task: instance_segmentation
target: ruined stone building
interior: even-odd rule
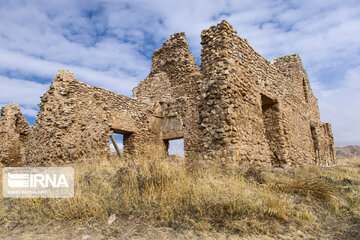
[[[200,71],[188,47],[184,33],[175,34],[153,53],[151,73],[134,90],[131,98],[80,82],[69,71],[59,70],[48,91],[41,97],[40,110],[32,131],[16,105],[8,105],[2,109],[0,124],[0,159],[5,165],[28,164],[57,164],[73,162],[85,156],[96,153],[109,153],[110,149],[109,137],[114,133],[123,134],[124,156],[166,156],[170,140],[184,138],[185,159],[189,162],[196,161],[207,163],[217,160],[230,166],[238,166],[252,164],[264,164],[284,167],[318,163],[331,164],[337,161],[335,153],[331,124],[320,122],[319,108],[300,58],[297,54],[277,58],[271,63],[255,51],[248,43],[246,39],[240,38],[230,24],[224,21],[201,32],[202,46]]]

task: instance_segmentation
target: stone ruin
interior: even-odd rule
[[[25,153],[25,149],[27,144],[29,140],[29,136],[31,132],[31,128],[29,124],[20,111],[20,107],[15,104],[8,104],[1,109],[0,130],[0,162],[6,166],[18,166],[22,165],[23,158]]]
[[[133,89],[133,97],[131,98],[80,82],[69,71],[59,70],[48,91],[41,97],[40,110],[32,130],[22,115],[18,106],[13,103],[2,108],[0,124],[0,161],[6,166],[29,165],[49,165],[70,163],[95,154],[110,154],[109,138],[114,133],[123,134],[123,155],[127,157],[149,156],[154,157],[163,157],[168,155],[169,140],[184,138],[185,162],[210,164],[216,160],[228,166],[233,167],[255,164],[288,167],[310,164],[333,164],[337,162],[331,125],[320,121],[318,103],[311,89],[307,75],[302,65],[300,57],[296,54],[278,58],[271,63],[255,51],[248,43],[246,39],[240,38],[230,24],[224,21],[201,32],[202,46],[200,71],[189,49],[184,33],[178,33],[171,36],[160,49],[155,51],[152,58],[152,66],[149,76]]]

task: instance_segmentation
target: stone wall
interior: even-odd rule
[[[317,130],[319,143],[318,144],[316,149],[315,147],[316,157],[316,161],[317,163],[322,165],[329,166],[337,163],[337,159],[336,152],[334,144],[334,140],[331,127],[331,124],[327,123],[322,123],[316,127]]]
[[[99,88],[90,86],[77,80],[71,72],[61,70],[56,76],[50,88],[41,98],[40,111],[32,132],[26,151],[26,164],[53,164],[73,162],[80,158],[95,154],[101,154],[108,153],[110,149],[109,142],[109,136],[114,132],[124,134],[124,154],[135,155],[150,151],[145,147],[152,147],[157,148],[158,143],[148,127],[149,117],[144,108],[136,100]]]
[[[154,53],[152,68],[148,78],[143,81],[134,90],[134,98],[130,98],[99,88],[90,86],[77,80],[71,72],[61,70],[56,76],[50,88],[41,98],[40,110],[26,152],[26,164],[55,164],[72,162],[90,155],[109,153],[110,148],[108,139],[113,132],[123,134],[124,140],[124,154],[128,156],[167,156],[167,140],[184,138],[185,146],[185,155],[190,157],[199,147],[197,120],[198,113],[195,100],[196,96],[196,81],[199,77],[200,73],[186,43],[184,34],[175,34],[162,47]]]
[[[186,37],[184,33],[179,33],[171,36],[163,45],[160,49],[155,51],[152,58],[152,67],[149,76],[144,80],[133,90],[134,98],[148,105],[153,111],[153,122],[160,126],[161,132],[161,139],[165,141],[182,138],[184,138],[184,149],[185,157],[190,161],[197,157],[199,151],[200,145],[198,121],[199,118],[197,101],[198,93],[197,82],[200,78],[200,72],[186,42]]]
[[[22,115],[20,111],[20,107],[16,104],[8,104],[1,109],[0,130],[0,163],[6,166],[21,166],[24,158],[25,147],[28,142],[31,129],[29,124],[26,120]]]
[[[40,110],[32,132],[12,134],[10,129],[17,129],[12,117],[10,127],[3,128],[1,137],[7,141],[22,142],[17,159],[23,159],[25,150],[25,165],[49,165],[73,162],[94,154],[108,154],[110,150],[109,137],[114,133],[124,134],[124,155],[128,157],[149,156],[166,157],[169,140],[183,138],[185,156],[188,163],[199,163],[208,164],[219,160],[225,166],[234,168],[253,164],[285,167],[307,164],[331,164],[337,161],[331,127],[329,123],[321,123],[317,100],[311,90],[309,81],[299,56],[295,54],[278,58],[271,63],[254,50],[245,39],[239,37],[230,24],[224,21],[201,32],[202,46],[200,71],[189,50],[184,33],[173,34],[153,55],[151,72],[133,91],[133,99],[99,88],[90,86],[77,80],[70,71],[60,70],[50,88],[41,98]],[[1,150],[0,156],[4,159],[6,150]],[[8,122],[8,117],[2,117],[1,122]],[[1,145],[1,149],[8,148],[7,143]]]
[[[224,20],[222,23],[202,32],[202,59],[201,68],[202,78],[199,86],[200,92],[200,127],[202,131],[202,149],[204,157],[209,159],[218,158],[230,165],[237,165],[257,163],[262,164],[271,164],[277,166],[292,166],[316,163],[316,156],[310,123],[318,128],[321,126],[317,101],[311,90],[309,82],[298,55],[292,55],[276,59],[274,63],[270,63],[253,49],[246,40],[237,36],[235,30]],[[334,155],[332,162],[337,160]],[[335,154],[326,153],[330,156]],[[321,151],[331,151],[323,149]]]

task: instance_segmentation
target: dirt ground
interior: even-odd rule
[[[127,217],[117,216],[116,220],[111,225],[106,222],[78,223],[68,223],[54,222],[35,226],[19,224],[10,225],[5,223],[0,228],[0,239],[5,240],[28,240],[32,239],[71,240],[114,239],[136,239],[140,240],[161,239],[223,239],[266,240],[272,240],[277,239],[281,240],[296,239],[343,240],[360,240],[360,224],[351,225],[343,227],[343,233],[331,233],[332,226],[329,226],[328,235],[324,232],[320,233],[306,233],[296,230],[289,233],[274,236],[270,235],[263,235],[241,236],[234,234],[204,231],[199,231],[169,228],[165,227],[155,227],[140,221],[128,219]]]

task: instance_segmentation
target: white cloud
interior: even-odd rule
[[[24,80],[20,79],[8,78],[0,75],[0,83],[1,87],[0,102],[1,104],[14,103],[25,105],[37,105],[40,101],[40,97],[48,88],[50,84],[43,84],[32,81]]]
[[[38,109],[31,108],[27,107],[19,106],[21,107],[21,111],[23,114],[24,115],[28,117],[31,117],[36,118],[38,111]]]
[[[336,145],[340,146],[352,144],[359,144],[360,142],[360,103],[360,66],[348,71],[345,78],[341,83],[341,87],[329,90],[325,89],[315,89],[319,98],[319,103],[321,110],[321,121],[333,123],[333,129]],[[324,88],[324,86],[316,86],[320,88]]]
[[[119,72],[116,77],[114,73],[106,71],[99,71],[89,68],[81,67],[74,65],[69,65],[51,61],[45,60],[6,50],[0,48],[0,54],[3,58],[0,58],[0,71],[9,71],[20,72],[24,75],[35,76],[52,79],[54,78],[58,70],[65,69],[72,71],[77,79],[84,82],[124,94],[129,95],[133,87],[135,87],[137,79],[135,77],[127,75],[123,72]],[[23,86],[25,89],[27,86]]]

